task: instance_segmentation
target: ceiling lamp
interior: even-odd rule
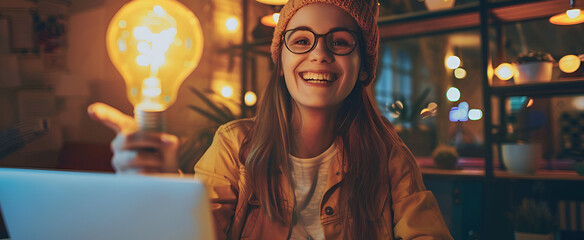
[[[273,13],[275,14],[270,14],[265,16],[260,19],[262,20],[260,20],[263,25],[270,27],[275,27],[277,24],[280,14],[278,13]]]
[[[289,1],[287,0],[255,0],[258,2],[270,5],[283,5],[287,3]]]
[[[576,0],[570,0],[570,8],[566,12],[555,15],[549,18],[550,23],[558,25],[569,25],[578,24],[584,22],[584,15],[580,9],[576,8],[574,8],[574,1]]]

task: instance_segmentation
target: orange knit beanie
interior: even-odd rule
[[[362,34],[365,45],[366,61],[364,65],[369,77],[365,85],[369,85],[374,78],[377,65],[377,61],[379,38],[379,29],[377,24],[378,16],[378,4],[377,0],[289,0],[281,10],[279,20],[274,32],[271,47],[271,53],[274,64],[280,55],[282,40],[281,36],[292,16],[303,6],[313,3],[329,3],[339,7],[351,15],[359,26]]]

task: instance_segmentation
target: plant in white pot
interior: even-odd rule
[[[553,65],[555,61],[553,57],[549,53],[532,51],[530,52],[521,54],[513,60],[516,70],[514,77],[515,84],[526,84],[540,82],[548,82],[552,80],[552,75]]]
[[[514,173],[527,174],[533,174],[536,170],[542,155],[541,144],[533,141],[533,132],[544,126],[544,117],[540,115],[540,113],[528,107],[529,100],[526,97],[518,110],[507,117],[509,125],[508,129],[510,131],[505,140],[501,146],[501,153],[503,162],[507,170]]]
[[[517,208],[511,215],[511,220],[514,226],[514,234],[516,240],[554,240],[555,220],[553,215],[547,205],[542,202],[537,202],[532,199],[523,199],[522,203]]]

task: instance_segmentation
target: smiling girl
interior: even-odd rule
[[[377,24],[378,2],[369,0],[289,0],[282,10],[271,45],[272,59],[275,64],[273,76],[266,89],[255,118],[238,120],[224,125],[219,128],[210,147],[195,167],[195,177],[205,182],[209,189],[218,239],[452,239],[432,193],[425,190],[419,169],[411,153],[397,135],[389,121],[381,116],[366,90],[375,76],[379,38]],[[113,164],[119,172],[129,169],[172,171],[176,166],[176,137],[163,133],[151,133],[151,140],[140,140],[127,131],[121,131],[112,145],[115,153]],[[124,129],[118,122],[102,116],[90,108],[90,114],[115,129]],[[154,156],[141,153],[145,147],[158,149],[159,153]]]

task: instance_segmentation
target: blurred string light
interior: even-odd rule
[[[482,110],[478,109],[469,109],[469,104],[466,102],[462,102],[456,107],[452,107],[449,113],[449,120],[452,122],[465,122],[469,120],[469,119],[474,121],[479,120],[482,118],[483,114],[482,115]]]
[[[448,89],[446,95],[448,100],[452,102],[455,102],[459,100],[461,95],[459,89],[456,88],[456,87],[452,87]]]
[[[514,74],[514,69],[512,65],[508,63],[501,63],[495,70],[495,74],[499,79],[504,80],[508,80],[512,78]]]
[[[468,116],[469,106],[467,102],[462,102],[456,107],[452,107],[449,113],[449,119],[451,122],[455,122],[462,121],[460,122],[468,121]]]
[[[576,97],[573,101],[573,106],[578,110],[584,110],[584,96],[579,96],[581,97]]]
[[[575,55],[565,55],[558,62],[560,70],[565,73],[572,73],[576,71],[580,67],[581,61],[579,57]]]
[[[227,19],[225,25],[227,29],[231,32],[232,32],[236,31],[239,25],[239,23],[237,19],[233,17]]]
[[[222,96],[227,97],[225,98],[231,97],[233,93],[233,89],[229,86],[226,86],[222,88],[221,92]]]
[[[435,102],[430,102],[427,107],[421,110],[420,115],[421,119],[424,119],[433,116],[435,116],[437,112],[438,106]]]
[[[391,104],[390,111],[390,116],[393,118],[399,118],[403,110],[403,103],[399,100],[398,100]]]
[[[458,79],[462,79],[466,77],[467,73],[465,69],[461,68],[456,68],[454,71],[454,76]]]
[[[479,109],[470,109],[468,113],[468,118],[471,120],[480,120],[482,118],[483,114],[481,110]]]
[[[246,106],[251,106],[255,105],[257,101],[257,97],[255,93],[252,91],[247,91],[244,97],[244,99]]]
[[[534,100],[531,98],[530,97],[527,103],[526,108],[527,108],[531,107],[534,103]]]
[[[460,67],[461,61],[459,57],[455,56],[450,56],[446,58],[445,63],[447,67],[447,68],[451,69],[455,69],[459,67]]]

